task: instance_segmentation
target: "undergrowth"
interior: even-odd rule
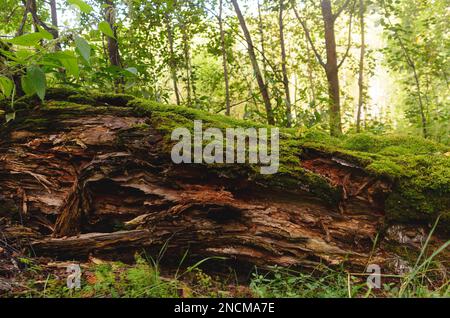
[[[352,298],[393,297],[409,298],[450,297],[450,281],[446,264],[436,258],[442,252],[450,246],[450,240],[433,251],[428,251],[431,234],[425,242],[415,263],[402,275],[387,274],[381,273],[381,286],[374,288],[367,287],[367,273],[351,272],[343,267],[331,268],[321,264],[309,271],[301,271],[275,266],[263,271],[255,268],[248,279],[244,281],[238,279],[236,273],[230,270],[228,274],[210,274],[201,269],[201,265],[210,259],[204,260],[184,269],[162,273],[159,263],[142,255],[136,255],[135,263],[131,265],[118,262],[102,262],[82,266],[81,288],[69,289],[66,284],[67,275],[64,271],[48,273],[42,276],[45,271],[41,266],[34,264],[32,260],[24,260],[28,266],[28,277],[42,277],[39,279],[29,278],[19,292],[12,293],[6,297],[83,298],[149,298],[207,297],[220,298],[224,297],[271,298]]]

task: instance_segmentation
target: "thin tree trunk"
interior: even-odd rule
[[[177,78],[175,61],[174,54],[174,50],[173,31],[171,25],[171,21],[170,17],[168,13],[165,14],[167,37],[168,37],[169,51],[170,56],[169,61],[169,65],[173,84],[176,100],[177,105],[181,104],[178,86]]]
[[[219,22],[220,35],[221,45],[222,54],[223,66],[224,75],[225,87],[225,97],[226,111],[225,113],[228,117],[230,114],[230,102],[229,79],[228,71],[227,58],[227,54],[225,40],[225,34],[223,26],[223,16],[222,18],[223,10],[223,0],[220,0],[219,5],[219,18],[218,16]]]
[[[410,67],[413,73],[414,78],[417,90],[419,106],[419,108],[421,119],[423,138],[427,138],[428,134],[427,127],[427,121],[425,113],[424,104],[422,98],[421,87],[418,73],[416,68],[415,63],[412,59],[407,49],[404,44],[402,39],[394,28],[394,34],[397,39],[405,57],[407,63]],[[386,7],[384,7],[387,17],[388,13]],[[388,20],[390,25],[392,25],[389,19]]]
[[[314,104],[316,103],[316,93],[314,80],[313,71],[312,59],[311,58],[310,45],[307,39],[306,38],[307,56],[308,80],[309,82],[311,94],[311,99],[312,97],[311,103]]]
[[[237,0],[231,0],[236,12],[239,22],[244,34],[247,43],[249,56],[257,81],[259,89],[263,99],[266,111],[267,116],[267,120],[269,124],[275,124],[273,112],[267,87],[262,76],[256,57],[254,48],[252,40],[244,18],[237,2]]]
[[[191,84],[191,80],[190,59],[190,53],[189,48],[188,37],[185,30],[186,26],[184,26],[183,29],[182,42],[183,40],[183,49],[185,62],[186,80],[187,101],[187,106],[190,107],[192,106]]]
[[[53,35],[55,39],[59,38],[58,24],[57,9],[56,4],[56,0],[50,0],[49,5],[50,3],[50,6],[52,26],[54,30],[54,34]],[[56,51],[60,51],[61,49],[61,45],[58,41],[55,45],[55,49]]]
[[[283,82],[285,93],[286,113],[287,123],[287,127],[291,127],[292,123],[291,102],[289,87],[289,81],[287,73],[287,68],[286,63],[287,65],[286,52],[284,38],[283,12],[284,1],[280,0],[279,17],[279,21],[280,43],[281,50],[282,68]]]
[[[359,3],[360,22],[361,36],[360,63],[359,61],[359,78],[358,82],[359,90],[359,94],[357,114],[357,119],[356,128],[357,132],[361,132],[361,117],[362,109],[364,101],[364,70],[365,48],[365,28],[364,17],[365,9],[364,0],[360,0]]]
[[[195,104],[196,104],[197,98],[196,90],[195,75],[194,70],[192,66],[192,61],[191,57],[190,57],[188,63],[189,61],[188,68],[189,66],[190,79],[191,81],[192,95],[194,103]],[[190,54],[188,55],[190,56]]]
[[[114,38],[107,36],[106,35],[107,41],[108,54],[110,65],[115,66],[119,68],[122,68],[118,42],[117,37],[117,28],[115,25],[115,16],[116,14],[115,9],[115,5],[113,0],[105,0],[106,7],[105,10],[105,18],[114,34]],[[114,80],[114,87],[116,92],[122,91],[123,87],[123,78],[121,77]]]
[[[311,56],[311,49],[310,44],[308,40],[308,37],[305,33],[305,38],[307,53],[307,64],[308,78],[311,94],[312,101],[311,99],[310,102],[314,106],[316,102],[316,91],[315,87],[314,78],[313,66]],[[305,20],[305,29],[307,29],[307,23]]]
[[[423,100],[422,98],[421,87],[418,74],[415,65],[415,63],[410,59],[411,64],[410,65],[413,71],[415,81],[417,89],[418,96],[419,106],[421,117],[422,129],[423,137],[426,138],[428,137],[427,125],[427,121],[425,113]]]
[[[329,98],[329,110],[330,134],[333,136],[338,136],[342,134],[342,129],[340,109],[340,98],[339,77],[338,72],[349,53],[351,41],[351,20],[350,18],[349,35],[349,44],[346,52],[340,63],[337,62],[336,44],[334,26],[337,18],[349,4],[351,0],[346,0],[334,15],[333,13],[330,0],[321,0],[321,8],[324,25],[326,52],[327,58],[325,63],[315,46],[305,22],[300,16],[295,8],[295,1],[291,0],[294,12],[296,16],[303,28],[308,41],[319,63],[324,69],[327,77]]]
[[[24,10],[21,22],[17,31],[16,32],[15,37],[22,35],[24,33],[24,29],[28,16],[29,8],[30,4],[30,0],[28,0],[23,4]]]
[[[263,69],[263,77],[266,82],[266,78],[267,74],[267,68],[265,54],[265,46],[264,29],[264,25],[262,17],[261,8],[261,6],[259,0],[257,4],[258,8],[258,30],[260,38],[261,46],[262,63]]]
[[[325,69],[328,82],[329,102],[329,109],[330,131],[332,136],[338,136],[342,134],[342,130],[340,108],[340,93],[336,47],[335,32],[334,27],[335,21],[335,17],[333,14],[330,0],[322,0],[321,5],[322,14],[324,23],[325,39],[327,60]]]

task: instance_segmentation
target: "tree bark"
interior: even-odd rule
[[[261,9],[261,5],[259,0],[257,1],[258,15],[258,30],[261,44],[261,48],[260,52],[262,57],[263,78],[266,82],[267,80],[267,75],[266,50],[264,32],[264,26]]]
[[[359,87],[358,96],[358,112],[356,116],[356,132],[361,132],[361,115],[364,102],[364,57],[366,53],[365,30],[364,19],[364,15],[365,9],[364,0],[359,0],[359,14],[361,37],[361,49],[359,57],[359,68],[358,89]]]
[[[305,37],[307,52],[307,60],[308,78],[311,94],[311,104],[314,105],[316,104],[316,91],[314,79],[313,64],[312,65],[311,52],[310,45],[308,39]]]
[[[246,40],[249,55],[258,85],[260,92],[264,102],[266,113],[267,118],[267,122],[272,125],[275,124],[275,121],[270,99],[267,85],[264,80],[262,76],[256,56],[252,40],[244,18],[241,11],[239,6],[236,0],[232,0],[232,3],[235,9],[238,19]]]
[[[225,34],[223,24],[223,0],[220,0],[219,7],[219,17],[218,15],[219,23],[219,27],[221,47],[222,55],[223,67],[225,87],[225,101],[226,111],[225,113],[228,117],[230,114],[230,100],[229,77],[228,72],[227,53],[225,39]]]
[[[169,64],[173,85],[174,91],[176,99],[176,104],[179,105],[181,104],[180,96],[178,86],[177,74],[174,49],[173,31],[171,25],[171,23],[170,14],[166,12],[165,15],[165,19],[167,35],[169,47],[169,53],[170,55],[169,60]]]
[[[295,7],[295,1],[291,0],[294,12],[304,31],[307,39],[319,63],[325,71],[328,85],[329,105],[329,109],[328,113],[329,117],[330,134],[333,136],[337,136],[342,135],[342,127],[341,118],[340,99],[339,70],[348,55],[350,47],[351,31],[351,20],[350,18],[349,37],[349,45],[345,54],[340,63],[338,63],[337,58],[335,34],[335,22],[344,9],[348,6],[350,0],[346,0],[342,6],[333,14],[331,2],[330,0],[321,0],[321,9],[324,26],[326,53],[327,58],[325,63],[315,46],[305,21],[300,16]]]
[[[289,80],[287,72],[287,62],[285,45],[284,36],[283,12],[284,1],[280,0],[279,5],[280,6],[279,11],[279,25],[280,41],[282,66],[283,84],[285,92],[286,114],[287,123],[286,124],[287,127],[291,127],[292,122],[291,100],[290,95]]]
[[[133,257],[134,253],[145,251],[150,255],[156,255],[165,248],[165,259],[179,261],[187,250],[191,261],[220,255],[235,263],[262,266],[315,266],[320,263],[335,265],[346,263],[363,268],[369,262],[389,267],[395,256],[386,246],[396,247],[400,250],[414,248],[404,240],[420,236],[426,227],[408,223],[392,225],[385,220],[385,201],[397,184],[383,178],[376,177],[366,170],[347,161],[349,156],[297,145],[295,155],[301,157],[301,167],[295,165],[289,173],[276,174],[269,178],[260,178],[248,165],[173,164],[170,155],[170,131],[165,128],[175,118],[175,127],[194,119],[184,112],[171,116],[177,109],[169,109],[165,118],[160,109],[139,108],[141,102],[125,95],[92,95],[78,92],[51,90],[47,91],[48,104],[36,105],[34,100],[21,112],[13,123],[0,129],[0,232],[8,244],[30,249],[38,256],[49,256],[61,259],[86,259],[90,255],[118,260]],[[433,238],[433,242],[440,243],[440,238]]]
[[[123,67],[122,66],[120,55],[119,46],[117,38],[117,28],[115,24],[116,16],[116,10],[115,5],[113,0],[105,0],[106,7],[105,8],[105,18],[114,34],[114,38],[105,35],[107,39],[108,58],[109,58],[110,65],[118,67],[119,69]],[[114,88],[117,93],[123,91],[123,78],[124,77],[120,76],[114,80]]]
[[[56,0],[50,0],[49,4],[50,4],[52,26],[54,30],[54,34],[53,35],[55,39],[59,38],[58,23],[57,9],[56,4]],[[61,49],[61,45],[58,41],[55,46],[55,50],[58,51],[62,50]]]
[[[340,91],[337,56],[336,50],[335,29],[334,31],[335,18],[332,12],[331,0],[322,0],[321,5],[322,15],[324,23],[325,40],[326,48],[326,54],[327,58],[325,70],[328,83],[329,103],[329,110],[330,132],[332,136],[338,136],[342,134],[341,114],[340,103]]]
[[[408,66],[410,67],[413,74],[416,87],[417,91],[419,108],[420,117],[422,129],[422,133],[424,138],[428,138],[428,133],[427,129],[428,127],[427,118],[425,112],[425,107],[423,101],[420,81],[415,62],[411,57],[409,52],[404,43],[401,37],[395,29],[396,28],[392,28],[393,31],[395,36],[397,39],[401,49],[404,55]],[[385,11],[386,17],[388,17],[388,21],[391,27],[392,27],[392,23],[391,23],[389,18],[389,14],[385,5],[383,1],[383,7]]]
[[[186,26],[183,26],[182,34],[183,50],[185,63],[186,79],[187,102],[187,106],[190,107],[192,106],[192,94],[191,75],[191,65],[190,58],[191,60],[190,53],[189,42],[187,33]]]

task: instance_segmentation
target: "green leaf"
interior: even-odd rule
[[[15,119],[15,114],[16,116],[15,112],[11,112],[13,113],[8,113],[5,115],[6,123],[7,123]]]
[[[98,24],[98,29],[103,33],[109,37],[111,38],[115,38],[114,33],[110,26],[108,22],[104,21],[103,21]]]
[[[6,41],[16,45],[29,46],[33,46],[37,45],[40,40],[44,39],[51,40],[52,38],[51,34],[48,32],[35,32],[33,33],[25,34]]]
[[[36,53],[28,49],[24,49],[22,50],[17,50],[15,56],[15,61],[19,64],[26,65],[27,63],[27,59],[34,54]]]
[[[36,66],[30,66],[27,70],[27,74],[33,82],[34,87],[36,93],[41,100],[44,100],[46,88],[46,79],[45,74],[41,68]]]
[[[14,87],[14,85],[13,81],[8,78],[4,76],[0,76],[0,89],[5,97],[10,97]]]
[[[35,92],[34,86],[30,78],[26,75],[21,77],[21,86],[26,95],[33,95]]]
[[[68,0],[69,3],[73,5],[78,6],[80,10],[84,13],[88,14],[93,11],[93,9],[90,5],[85,2],[81,0]]]
[[[66,71],[67,75],[76,77],[76,79],[79,75],[79,69],[77,61],[77,59],[62,59],[64,60],[60,60],[62,64]]]
[[[45,39],[50,40],[54,39],[52,34],[46,30],[42,28],[39,28],[38,30],[39,32],[37,33],[41,33],[43,35]]]
[[[77,50],[79,53],[88,64],[91,62],[89,62],[91,53],[91,48],[87,41],[82,38],[77,36],[76,38],[75,36],[75,43]]]
[[[61,51],[60,52],[56,52],[49,54],[50,57],[58,60],[65,69],[67,75],[77,77],[79,76],[79,70],[77,58],[72,51]]]
[[[31,95],[36,93],[41,100],[44,100],[46,88],[46,79],[45,74],[41,68],[37,66],[28,67],[26,75],[22,76],[21,80],[22,88],[27,95]]]

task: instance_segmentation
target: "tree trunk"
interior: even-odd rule
[[[427,126],[428,126],[426,117],[425,113],[425,109],[424,105],[421,91],[421,87],[419,78],[416,67],[415,68],[415,63],[411,60],[410,64],[413,71],[415,82],[416,84],[418,97],[420,114],[421,115],[422,133],[424,138],[428,138]]]
[[[48,103],[36,106],[36,99],[30,99],[27,103],[14,122],[0,129],[0,229],[3,241],[24,248],[32,248],[35,255],[55,257],[59,259],[86,259],[90,255],[118,260],[124,259],[144,250],[153,257],[165,249],[164,258],[178,262],[187,250],[191,261],[221,255],[234,262],[265,267],[272,265],[289,266],[315,266],[320,263],[338,265],[345,262],[363,268],[369,262],[389,267],[396,256],[391,251],[412,250],[414,246],[412,237],[423,237],[426,227],[415,222],[389,223],[385,202],[394,194],[396,203],[407,202],[398,191],[398,183],[374,175],[363,167],[354,164],[351,157],[335,150],[331,152],[299,144],[293,134],[282,149],[301,159],[299,165],[285,166],[285,171],[264,179],[252,167],[245,165],[174,164],[171,159],[171,127],[180,127],[195,119],[195,113],[177,112],[177,108],[163,107],[124,95],[93,94],[49,89],[47,93]],[[222,121],[215,118],[207,119],[207,113],[203,117],[209,127],[220,125]],[[447,210],[445,192],[439,201]],[[433,242],[441,244],[441,238],[433,237]]]
[[[56,4],[56,0],[50,0],[49,5],[50,3],[50,6],[52,26],[54,30],[54,34],[53,35],[55,39],[59,38],[58,24],[57,9]],[[58,41],[55,46],[55,50],[58,51],[62,50],[61,49],[61,45]]]
[[[407,63],[413,73],[415,83],[417,90],[419,109],[423,137],[426,138],[428,137],[428,130],[427,132],[428,125],[426,116],[425,109],[422,97],[421,86],[418,72],[417,71],[416,65],[414,61],[411,57],[408,50],[404,44],[402,38],[394,28],[392,28],[394,34],[397,39],[405,57]],[[383,1],[383,7],[384,9],[390,25],[391,27],[392,25],[389,18],[389,14],[385,5]]]
[[[335,18],[332,12],[332,8],[330,0],[321,0],[321,7],[324,24],[326,51],[327,60],[325,70],[328,83],[329,101],[329,110],[330,130],[331,136],[338,136],[342,134],[340,102],[340,90],[339,83],[338,66],[336,49],[335,30],[334,31]]]
[[[284,0],[280,0],[279,17],[279,23],[280,41],[282,65],[283,84],[285,92],[286,113],[287,123],[287,127],[291,127],[292,123],[291,101],[290,94],[289,85],[289,81],[287,71],[287,62],[285,45],[284,36],[283,13]]]
[[[365,48],[365,28],[364,15],[365,9],[364,0],[360,0],[359,5],[360,21],[361,43],[360,55],[359,68],[359,75],[358,84],[359,90],[358,103],[357,116],[356,129],[358,133],[361,131],[361,116],[364,100],[364,70]]]
[[[232,0],[232,3],[235,9],[239,22],[244,34],[247,43],[248,51],[249,55],[256,78],[260,92],[262,96],[264,102],[267,118],[267,122],[272,125],[276,123],[275,122],[272,108],[269,95],[267,86],[262,76],[256,56],[252,40],[244,18],[238,4],[236,0]]]
[[[173,85],[174,91],[176,99],[176,104],[180,106],[181,103],[178,86],[177,75],[174,48],[173,31],[171,25],[171,21],[169,13],[166,13],[165,16],[166,28],[169,47],[169,53],[170,55],[169,60],[169,64]]]
[[[308,78],[311,94],[311,104],[315,105],[316,103],[316,90],[315,86],[314,77],[313,66],[311,56],[311,50],[310,45],[308,40],[305,35],[306,46],[307,50],[307,60]]]
[[[114,38],[105,35],[107,39],[108,58],[109,58],[110,65],[115,66],[122,69],[121,59],[120,57],[119,46],[117,38],[117,27],[115,26],[116,12],[115,5],[113,0],[105,0],[106,7],[105,8],[105,18],[114,34]],[[114,80],[114,88],[117,93],[123,91],[123,78],[124,77],[120,76]]]
[[[264,26],[261,9],[261,5],[259,0],[257,1],[258,15],[258,30],[260,38],[261,46],[261,50],[260,52],[262,56],[263,78],[266,82],[267,80],[267,67],[266,58],[265,51],[266,53],[265,47]]]
[[[220,36],[222,56],[224,76],[225,88],[225,99],[226,111],[225,113],[228,117],[230,114],[230,98],[229,81],[228,68],[227,57],[227,53],[225,39],[225,34],[223,26],[223,0],[220,0],[219,7],[219,24]]]
[[[192,106],[192,93],[191,76],[190,55],[189,42],[187,33],[186,26],[183,26],[182,36],[183,48],[184,58],[185,62],[186,80],[187,102],[187,106],[190,107]]]

